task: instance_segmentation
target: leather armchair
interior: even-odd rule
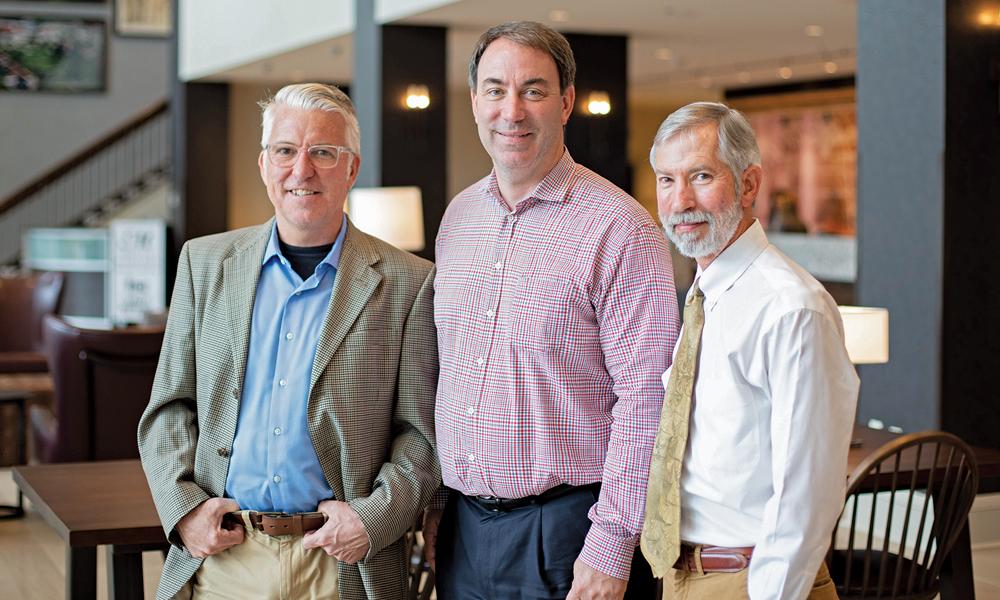
[[[63,288],[63,274],[54,272],[46,272],[42,274],[0,278],[0,374],[23,373],[45,373],[48,368],[42,345],[41,322],[43,317],[56,311]]]
[[[66,462],[138,458],[136,435],[139,418],[148,403],[164,333],[163,328],[131,328],[108,331],[79,329],[50,314],[43,321],[46,351],[53,379],[55,414],[42,407],[31,406],[30,418],[35,457],[44,462]]]

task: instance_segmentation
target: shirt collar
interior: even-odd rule
[[[769,245],[765,232],[759,222],[755,219],[749,228],[712,261],[706,269],[698,268],[695,276],[699,287],[704,294],[706,307],[711,308],[717,303],[724,292],[733,286],[754,261]]]
[[[341,227],[337,237],[332,247],[326,256],[319,264],[325,264],[334,269],[339,268],[339,262],[348,225],[347,215],[343,215],[342,220]],[[281,253],[278,239],[277,224],[276,218],[272,224],[271,232],[265,252],[262,261],[262,266],[275,257],[287,260]]]
[[[564,146],[562,155],[557,163],[536,186],[532,191],[528,198],[544,201],[557,202],[564,202],[568,200],[569,196],[568,192],[572,181],[572,175],[575,171],[576,164],[568,151]],[[494,169],[484,183],[483,191],[503,204],[495,169]]]

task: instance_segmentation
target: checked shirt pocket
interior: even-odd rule
[[[541,276],[522,276],[519,280],[511,307],[511,342],[514,346],[538,353],[548,353],[556,351],[564,346],[568,322],[571,318],[573,307],[573,286],[569,280],[549,275]]]

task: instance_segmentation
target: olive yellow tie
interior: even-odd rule
[[[680,483],[683,460],[687,443],[692,396],[698,360],[698,354],[704,321],[703,296],[696,280],[684,307],[684,325],[679,347],[669,377],[658,431],[652,455],[647,494],[645,517],[641,538],[641,548],[656,577],[661,578],[673,567],[680,553]]]

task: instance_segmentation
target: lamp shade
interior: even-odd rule
[[[356,188],[351,191],[348,204],[348,210],[352,223],[362,231],[379,238],[403,250],[414,251],[422,250],[425,246],[421,192],[417,186],[394,187]]]
[[[888,362],[888,336],[889,321],[888,310],[883,308],[848,306],[839,306],[845,333],[845,343],[851,361],[855,364],[876,364]]]

